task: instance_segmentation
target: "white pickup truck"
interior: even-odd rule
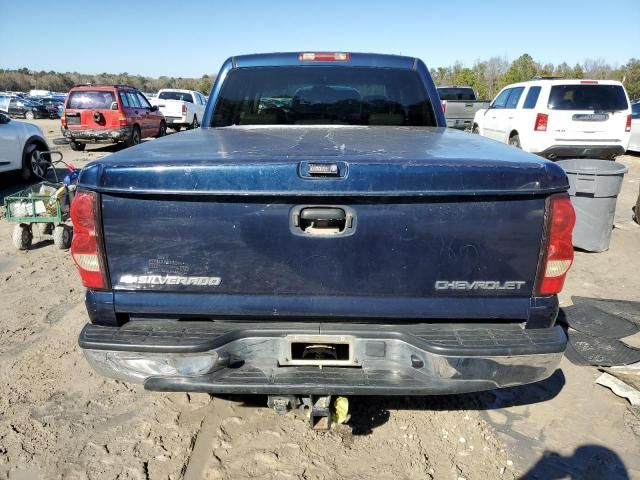
[[[178,131],[183,127],[190,129],[197,128],[203,116],[206,104],[206,98],[199,92],[190,90],[174,89],[161,89],[155,98],[150,99],[151,105],[156,105],[164,116],[168,127]]]

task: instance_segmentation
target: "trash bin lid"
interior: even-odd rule
[[[587,159],[567,159],[555,162],[568,174],[594,175],[624,175],[628,170],[626,165],[609,160]]]

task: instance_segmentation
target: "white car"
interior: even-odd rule
[[[488,109],[479,110],[474,117],[473,132],[551,159],[562,157],[578,157],[612,159],[626,151],[630,140],[631,118],[628,96],[622,84],[618,81],[540,78],[507,86],[494,99]]]
[[[640,152],[640,102],[632,103],[632,112],[631,135],[628,150],[635,152]]]
[[[0,113],[0,173],[12,171],[19,171],[24,180],[38,179],[45,176],[49,163],[39,161],[37,153],[49,150],[44,134],[39,127],[31,123],[12,120],[6,114]]]
[[[196,91],[177,89],[161,89],[158,93],[157,97],[149,99],[152,105],[156,105],[164,116],[168,127],[178,131],[183,127],[191,129],[197,128],[204,114],[205,107],[207,102],[204,95]]]

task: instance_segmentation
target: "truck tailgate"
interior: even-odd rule
[[[158,106],[159,110],[166,116],[173,117],[183,116],[183,105],[187,103],[181,100],[159,99],[155,99],[154,103]]]
[[[405,297],[441,296],[444,290],[460,291],[466,287],[469,295],[530,295],[537,266],[543,224],[544,198],[499,200],[495,198],[474,199],[430,198],[357,198],[305,199],[286,197],[257,197],[156,198],[104,195],[102,203],[106,251],[114,289],[147,289],[157,291],[181,291],[244,295],[389,295]],[[306,234],[291,222],[292,211],[301,205],[307,208],[320,207],[349,208],[355,219],[349,232],[330,236]],[[219,284],[176,284],[165,275],[220,278]],[[509,285],[489,290],[483,285],[444,285],[451,281],[481,282],[489,281],[510,282],[528,280],[523,286]]]
[[[478,100],[476,101],[452,100],[447,100],[442,102],[445,109],[445,115],[448,127],[457,127],[470,126],[474,118],[476,112],[481,109],[488,107],[490,102]]]
[[[201,132],[202,152],[192,152],[191,160],[159,168],[153,163],[153,152],[133,165],[119,164],[116,159],[102,170],[84,173],[85,184],[92,179],[100,192],[106,256],[117,309],[126,310],[127,292],[181,293],[210,298],[252,301],[253,315],[277,315],[282,298],[294,298],[312,307],[315,301],[325,306],[314,311],[371,317],[380,316],[380,300],[391,299],[401,307],[385,316],[412,317],[423,315],[426,302],[444,298],[482,298],[493,297],[530,299],[538,266],[547,194],[564,187],[564,180],[553,164],[507,147],[493,146],[502,154],[517,157],[511,162],[459,157],[470,152],[444,153],[460,133],[439,129],[418,135],[410,129],[397,129],[390,151],[374,153],[355,142],[353,133],[312,129],[287,141],[291,152],[286,154],[264,139],[266,134],[282,141],[282,135],[258,130],[264,148],[259,158],[230,159],[209,148],[212,132]],[[339,147],[330,154],[310,157],[299,147],[306,142],[323,147],[328,133]],[[313,165],[336,166],[337,176],[310,176]],[[432,151],[419,157],[413,144],[431,145]],[[226,134],[226,148],[233,152],[235,137]],[[158,154],[174,146],[168,142],[158,147]],[[333,219],[334,212],[343,212],[344,221]],[[250,143],[255,132],[241,132]],[[479,137],[469,136],[471,149]],[[305,150],[323,152],[324,147]]]

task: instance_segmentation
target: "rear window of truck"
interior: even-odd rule
[[[437,126],[432,104],[416,71],[387,68],[309,66],[305,67],[266,67],[244,68],[230,71],[222,87],[213,115],[211,126],[220,127],[235,125],[320,125],[335,124],[354,125]]]
[[[447,87],[437,88],[441,100],[453,101],[458,100],[468,101],[472,101],[476,100],[475,93],[472,88],[461,88]]]
[[[110,109],[113,102],[115,102],[115,96],[113,92],[109,91],[101,91],[80,90],[76,91],[72,91],[69,96],[67,104],[67,109]]]
[[[556,85],[551,87],[548,103],[548,108],[556,110],[593,110],[616,111],[628,109],[628,104],[624,90],[621,85],[604,85],[582,84],[575,84],[573,85]]]
[[[193,97],[190,93],[170,91],[164,91],[166,92],[161,92],[158,96],[159,99],[170,100],[175,100],[184,101],[190,103],[194,103]]]

